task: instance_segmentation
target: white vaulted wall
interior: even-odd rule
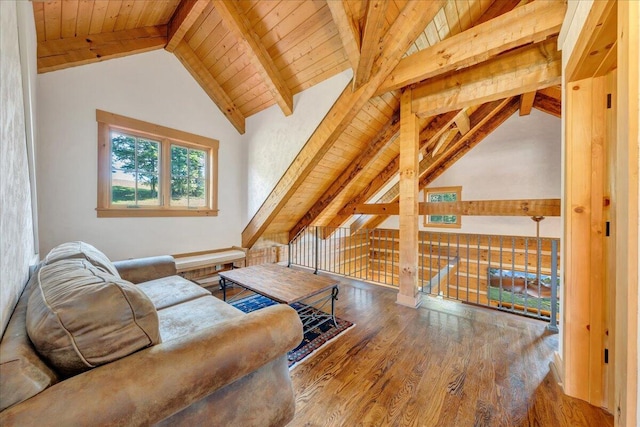
[[[44,255],[54,246],[65,241],[82,240],[95,245],[113,259],[179,253],[226,247],[240,244],[244,200],[246,192],[245,149],[240,135],[176,58],[164,50],[151,52],[38,75],[38,107],[39,135],[37,159],[38,169],[38,197],[40,225],[40,250]],[[97,201],[97,126],[95,118],[96,108],[219,140],[219,216],[213,217],[147,218],[97,218],[95,209]]]

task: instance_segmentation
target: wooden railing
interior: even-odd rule
[[[546,238],[426,232],[419,232],[418,284],[423,294],[462,301],[550,321],[550,329],[556,329],[558,311],[559,257],[559,239]],[[385,229],[361,230],[353,234],[346,228],[307,227],[300,232],[289,244],[289,264],[297,265],[394,287],[398,287],[399,259],[399,231]]]

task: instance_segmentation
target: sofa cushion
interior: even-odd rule
[[[93,265],[118,278],[120,278],[118,271],[114,265],[106,255],[93,246],[87,243],[79,241],[62,243],[54,248],[48,253],[43,262],[46,266],[62,260],[71,259],[85,259]]]
[[[27,332],[37,351],[66,377],[121,358],[141,349],[160,342],[157,313],[150,299],[134,285],[105,272],[83,259],[68,259],[42,266],[38,272],[36,286],[29,299],[27,313]]]
[[[157,310],[172,306],[204,296],[211,296],[211,293],[202,287],[180,276],[174,275],[141,283],[137,285],[138,289],[142,290],[150,299]]]
[[[26,328],[26,316],[28,299],[35,283],[35,275],[32,275],[12,314],[0,344],[0,412],[8,407],[26,400],[32,397],[58,381],[56,373],[39,357],[27,335]]]
[[[234,317],[246,316],[245,313],[213,296],[209,295],[169,307],[158,311],[161,338],[163,342],[188,335],[201,329],[208,328]]]

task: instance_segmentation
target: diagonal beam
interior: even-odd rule
[[[473,123],[472,128],[465,136],[458,135],[449,148],[436,158],[424,158],[420,163],[420,175],[419,188],[422,189],[454,163],[459,158],[483,140],[518,109],[518,98],[508,98],[504,100],[491,102],[484,105],[473,114],[471,119]],[[391,203],[398,200],[399,192],[397,184],[379,198],[378,203]],[[387,219],[388,215],[379,215],[368,219],[363,226],[367,229],[375,228]]]
[[[552,115],[556,117],[561,118],[561,102],[559,98],[558,99],[548,96],[541,92],[537,92],[533,105],[533,107],[548,114]]]
[[[561,52],[556,50],[557,40],[554,38],[547,41],[521,48],[484,63],[438,79],[430,80],[413,89],[413,110],[420,115],[429,116],[451,110],[463,108],[495,100],[518,95],[561,83],[562,69]]]
[[[184,37],[187,32],[193,25],[197,19],[202,13],[206,7],[211,2],[208,0],[182,0],[173,15],[168,25],[168,42],[164,49],[169,52],[173,52]]]
[[[112,59],[163,48],[167,41],[167,25],[144,27],[127,30],[69,38],[51,40],[38,42],[37,49],[37,63],[39,73],[43,73]]]
[[[520,97],[519,116],[524,116],[529,115],[533,106],[534,100],[536,95],[536,91],[531,92],[523,93]]]
[[[238,131],[241,135],[245,133],[245,118],[233,101],[227,94],[224,89],[220,86],[205,66],[186,42],[182,41],[177,47],[174,52],[176,56],[222,112]]]
[[[270,224],[313,169],[335,142],[357,114],[369,100],[382,82],[397,64],[403,54],[445,3],[441,0],[425,3],[416,1],[407,3],[385,37],[383,52],[374,64],[375,71],[368,83],[355,91],[348,87],[343,92],[319,125],[260,208],[243,231],[242,236],[243,247],[251,247]]]
[[[385,18],[389,0],[368,0],[366,18],[362,35],[362,42],[360,54],[360,59],[354,75],[354,89],[358,88],[368,81],[371,75],[372,68],[375,58],[381,53]]]
[[[359,204],[364,203],[380,191],[380,190],[392,177],[396,175],[399,169],[399,155],[392,159],[387,165],[365,188],[348,202],[343,207],[327,226],[326,229],[336,228],[340,227],[351,215],[350,210],[355,206]],[[436,138],[449,128],[455,119],[457,112],[448,112],[434,119],[420,134],[420,140],[421,150],[434,138]]]
[[[338,30],[339,35],[354,73],[357,69],[360,61],[360,52],[361,38],[359,29],[353,19],[346,10],[344,0],[332,0],[326,2],[331,14],[334,22]]]
[[[364,171],[371,162],[393,142],[398,134],[400,127],[400,116],[398,110],[387,123],[370,142],[366,148],[349,165],[307,212],[289,232],[290,240],[294,238],[300,230],[309,225],[317,218],[346,187]]]
[[[234,0],[216,0],[214,4],[226,27],[235,37],[252,64],[257,70],[279,106],[287,117],[293,113],[293,97],[291,92],[280,72],[256,33],[253,29],[247,17],[239,11]]]
[[[470,121],[469,116],[466,111],[463,110],[457,117],[455,122],[458,129],[462,135],[463,135],[469,132],[470,128]]]
[[[488,60],[500,54],[526,44],[538,42],[558,33],[564,18],[566,4],[561,1],[536,1],[515,9],[496,18],[453,36],[403,59],[380,87],[378,94],[397,89],[449,72],[462,69]]]

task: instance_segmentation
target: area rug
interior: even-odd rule
[[[310,325],[308,332],[306,332],[300,345],[288,353],[288,364],[290,369],[305,358],[317,351],[326,344],[354,325],[353,323],[336,316],[337,328],[330,320],[315,328],[313,321]],[[261,295],[253,295],[231,303],[232,305],[246,313],[270,306],[278,303]],[[295,303],[291,306],[297,310],[307,306],[301,303]],[[318,319],[315,323],[321,322]]]

